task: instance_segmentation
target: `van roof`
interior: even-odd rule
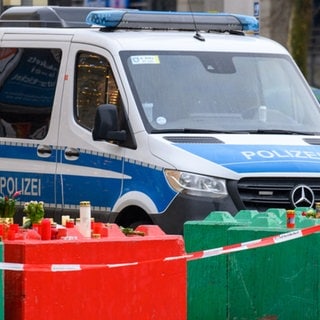
[[[70,41],[74,43],[90,44],[99,47],[106,47],[113,52],[117,52],[125,50],[134,51],[195,51],[248,52],[282,54],[287,54],[287,50],[279,44],[269,39],[264,38],[260,36],[241,36],[224,34],[208,33],[200,33],[205,41],[200,41],[194,38],[194,32],[176,31],[150,31],[146,30],[142,31],[127,32],[122,30],[114,32],[100,32],[98,28],[81,29],[41,28],[25,28],[20,32],[21,28],[0,28],[0,39],[2,39],[4,46],[10,46],[9,40],[19,40],[24,42],[28,46],[34,46],[36,39],[48,44],[52,42]]]

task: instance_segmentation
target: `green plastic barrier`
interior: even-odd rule
[[[197,260],[188,262],[187,271],[188,319],[190,320],[221,319],[225,319],[227,298],[227,275],[226,268],[227,264],[225,255]],[[227,230],[232,226],[243,225],[252,216],[243,212],[243,220],[239,222],[227,212],[221,211],[211,213],[204,221],[194,221],[186,222],[184,226],[184,235],[186,251],[190,253],[198,251],[220,247],[226,245],[227,241]]]
[[[319,307],[320,293],[318,285],[320,272],[318,254],[320,242],[320,234],[314,234],[307,237],[296,239],[270,246],[238,252],[228,255],[228,319],[275,319],[279,320],[296,319],[313,320],[320,319]],[[271,236],[290,231],[286,228],[286,224],[282,223],[276,226],[277,222],[274,216],[266,215],[248,226],[240,227],[233,227],[228,229],[228,243],[239,243]],[[317,224],[319,219],[310,219],[302,216],[297,213],[296,218],[296,226],[300,228]]]
[[[209,319],[256,320],[260,319],[293,320],[316,320],[320,319],[320,293],[319,286],[320,264],[318,256],[320,232],[309,236],[265,247],[241,251],[188,262],[187,268],[188,320],[194,320],[199,319],[204,320]],[[185,223],[184,230],[185,246],[188,253],[230,245],[272,236],[287,232],[295,229],[286,229],[286,210],[282,209],[272,208],[265,212],[247,211],[240,211],[233,217],[227,212],[212,212],[204,221],[192,221]],[[297,208],[296,213],[296,228],[303,228],[312,226],[320,223],[320,219],[310,219],[303,215],[304,210]]]

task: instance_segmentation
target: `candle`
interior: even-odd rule
[[[81,201],[80,204],[80,231],[84,237],[91,237],[91,211],[90,202],[88,201]]]
[[[23,224],[24,225],[28,220],[29,219],[25,216],[23,216],[23,222],[22,220]]]
[[[66,222],[70,219],[70,216],[68,215],[62,215],[61,220],[61,224],[64,226],[66,226]]]
[[[73,228],[74,226],[74,219],[68,219],[70,220],[66,221],[66,228]]]
[[[44,240],[50,240],[51,238],[51,220],[49,219],[42,219],[41,224],[41,239]]]

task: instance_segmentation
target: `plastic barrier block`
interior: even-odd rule
[[[187,264],[188,319],[234,319],[258,320],[265,319],[275,319],[279,320],[296,319],[306,319],[315,320],[320,318],[319,302],[320,294],[318,289],[320,263],[317,258],[320,232],[312,235],[265,247],[247,250],[242,247],[240,251],[191,261]],[[186,251],[193,252],[212,249],[247,242],[296,230],[286,228],[286,210],[282,209],[272,208],[264,212],[242,210],[231,219],[223,212],[212,212],[204,221],[193,221],[185,223],[184,228]],[[302,215],[303,210],[299,207],[296,211],[296,227],[301,228],[313,226],[320,223],[320,219],[310,219]]]
[[[26,320],[43,319],[47,320],[120,319],[186,319],[187,306],[186,301],[186,259],[165,260],[164,258],[185,255],[183,236],[162,234],[158,236],[106,237],[100,239],[60,240],[37,241],[39,240],[11,241],[5,241],[5,262],[20,263],[25,266],[24,271],[5,271],[5,320]],[[79,271],[53,271],[53,264],[64,265],[79,264]],[[150,234],[156,233],[153,226]]]
[[[187,265],[187,275],[188,315],[188,319],[192,320],[219,319],[226,319],[227,289],[226,255],[214,257],[192,261],[189,261]],[[184,237],[187,252],[193,252],[220,247],[226,245],[227,241],[227,231],[230,226],[243,225],[235,220],[230,214],[223,211],[211,212],[206,219],[202,221],[192,221],[184,223]]]
[[[253,218],[254,217],[260,213],[256,210],[240,210],[235,216],[236,221],[241,222],[247,223],[251,223],[251,222]]]
[[[4,318],[4,273],[1,269],[0,271],[0,320],[3,320]],[[3,242],[0,242],[0,260],[2,263],[3,259]]]
[[[320,313],[319,307],[320,295],[319,288],[320,264],[318,256],[320,241],[320,234],[318,233],[306,237],[255,249],[236,252],[228,255],[228,319],[275,319],[279,320],[296,319],[312,320],[319,319]],[[239,243],[271,236],[291,231],[286,228],[275,228],[249,226],[245,227],[231,227],[228,231],[228,243]]]

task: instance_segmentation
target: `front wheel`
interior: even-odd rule
[[[142,225],[152,225],[154,224],[148,214],[140,208],[136,207],[129,207],[120,212],[115,222],[120,226],[126,228],[130,228],[135,229],[137,226]]]

